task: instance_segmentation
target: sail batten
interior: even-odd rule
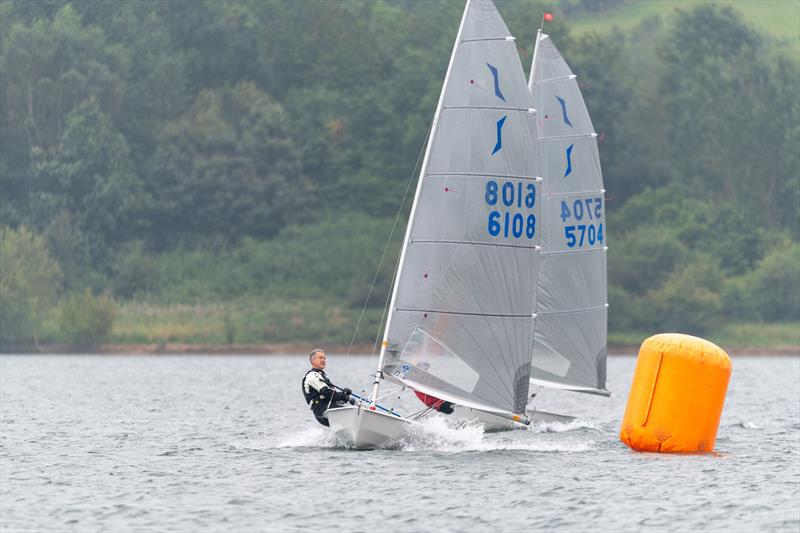
[[[471,241],[440,240],[432,240],[417,239],[410,241],[410,244],[467,244],[477,246],[492,246],[497,247],[518,248],[539,250],[539,246],[532,245],[497,244],[481,242]]]
[[[537,316],[542,316],[564,314],[569,314],[589,312],[606,309],[607,305],[606,303],[601,305],[581,308],[571,308],[559,310],[541,311],[537,312]]]
[[[533,315],[527,314],[503,314],[481,313],[474,313],[442,310],[419,308],[401,308],[397,307],[395,311],[404,311],[415,312],[432,313],[457,315],[487,317],[512,318],[533,318]]]
[[[528,113],[532,113],[534,109],[525,107],[494,106],[444,106],[443,109],[446,110],[452,110],[475,109],[493,110],[508,111],[514,111]]]
[[[528,176],[505,174],[494,174],[486,172],[481,173],[460,171],[462,172],[432,172],[426,173],[426,177],[432,178],[446,176],[444,177],[465,176],[476,176],[492,178],[492,177],[501,178],[510,178],[522,180],[529,180],[541,182],[543,179],[538,176]]]
[[[499,41],[513,41],[516,39],[511,35],[504,37],[482,38],[465,39],[459,42],[463,44],[480,42]]]
[[[540,142],[545,143],[562,140],[568,139],[572,139],[591,138],[596,137],[596,133],[592,132],[590,133],[575,134],[569,135],[553,136],[540,139]]]

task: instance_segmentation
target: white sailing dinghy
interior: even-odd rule
[[[514,40],[491,0],[467,0],[431,129],[397,270],[370,403],[327,410],[333,435],[356,448],[384,448],[403,438],[415,423],[410,419],[379,411],[377,404],[380,383],[385,379],[453,403],[507,420],[525,423],[537,302],[540,243],[541,170],[536,145],[537,126],[532,101]]]
[[[482,422],[487,430],[504,430],[530,423],[564,421],[571,417],[526,408],[530,386],[606,396],[607,296],[605,197],[596,136],[575,76],[549,37],[538,31],[526,92],[521,89],[524,78],[513,38],[490,0],[468,0],[436,112],[396,276],[371,404],[328,410],[333,432],[358,447],[382,447],[403,438],[415,422],[375,408],[382,378],[456,404],[455,418]]]

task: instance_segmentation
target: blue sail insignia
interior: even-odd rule
[[[501,91],[499,85],[499,76],[497,68],[487,62],[487,65],[491,72],[493,76],[494,80],[494,85],[495,95],[503,101],[505,102],[506,100]]]
[[[502,118],[497,121],[497,141],[495,146],[492,152],[492,155],[496,154],[502,147],[502,128],[507,117],[505,114]]]
[[[567,113],[566,104],[565,100],[559,96],[555,95],[555,97],[559,102],[561,106],[562,110],[563,118],[564,122],[571,127],[573,127],[573,125],[570,120]]]
[[[566,155],[567,165],[564,177],[565,179],[572,171],[572,167],[571,156],[574,145],[573,143],[566,148]]]

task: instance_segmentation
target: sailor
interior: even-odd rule
[[[335,386],[326,375],[324,371],[326,364],[326,357],[323,349],[315,349],[310,352],[309,358],[312,368],[305,375],[302,382],[302,387],[304,396],[318,422],[325,426],[329,426],[328,420],[324,415],[326,409],[345,406],[346,402],[355,403],[349,399],[352,391],[348,388],[341,389]]]

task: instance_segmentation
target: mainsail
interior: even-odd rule
[[[596,136],[575,76],[548,36],[538,32],[529,82],[537,114],[539,153],[543,167],[541,245],[538,282],[537,315],[531,379],[532,383],[551,387],[606,395],[607,294],[605,200]]]
[[[524,412],[529,386],[536,306],[537,270],[541,229],[540,218],[540,168],[537,154],[529,148],[536,145],[536,127],[532,99],[513,39],[491,0],[468,0],[435,114],[396,277],[381,354],[383,376],[448,401],[483,410],[513,415]]]

